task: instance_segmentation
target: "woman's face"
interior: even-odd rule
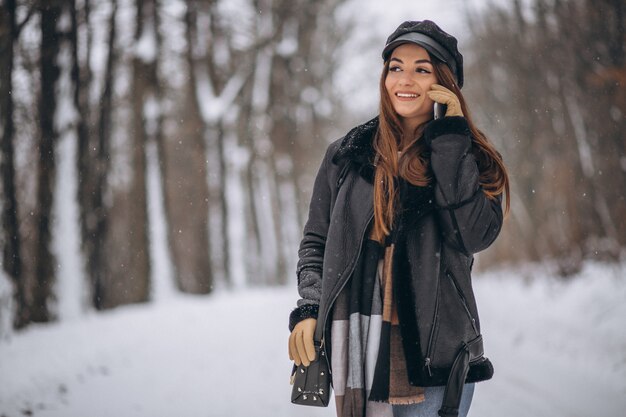
[[[412,43],[405,43],[394,49],[390,58],[389,71],[385,80],[385,87],[395,111],[401,118],[405,127],[413,129],[432,118],[433,112],[433,102],[426,93],[430,88],[430,86],[438,81],[434,74],[433,65],[427,52],[424,48]]]

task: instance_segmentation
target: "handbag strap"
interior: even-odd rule
[[[314,344],[316,347],[320,347],[321,348],[323,344],[323,325],[322,320],[319,320],[319,314],[317,320],[313,338]]]
[[[467,343],[464,342],[457,355],[453,363],[445,389],[441,408],[438,412],[440,417],[458,417],[459,407],[466,377],[469,370],[469,363],[470,361],[483,355],[482,343],[482,336],[479,336]]]

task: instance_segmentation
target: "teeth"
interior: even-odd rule
[[[399,97],[406,98],[417,98],[418,96],[417,94],[405,93],[397,93],[395,94]]]

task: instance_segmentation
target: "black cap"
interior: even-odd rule
[[[388,60],[393,50],[398,46],[405,43],[414,43],[424,48],[432,55],[446,64],[451,70],[456,79],[457,84],[460,89],[463,85],[463,58],[457,47],[457,39],[444,31],[440,27],[430,20],[422,21],[407,21],[403,23],[388,37],[382,53],[383,60]]]

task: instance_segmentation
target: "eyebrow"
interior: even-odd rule
[[[432,63],[430,60],[426,59],[419,59],[414,62],[415,64],[424,63],[428,63],[432,65]],[[391,57],[390,61],[397,61],[401,63],[405,63],[403,61],[398,58],[394,58],[396,57],[392,58]]]

